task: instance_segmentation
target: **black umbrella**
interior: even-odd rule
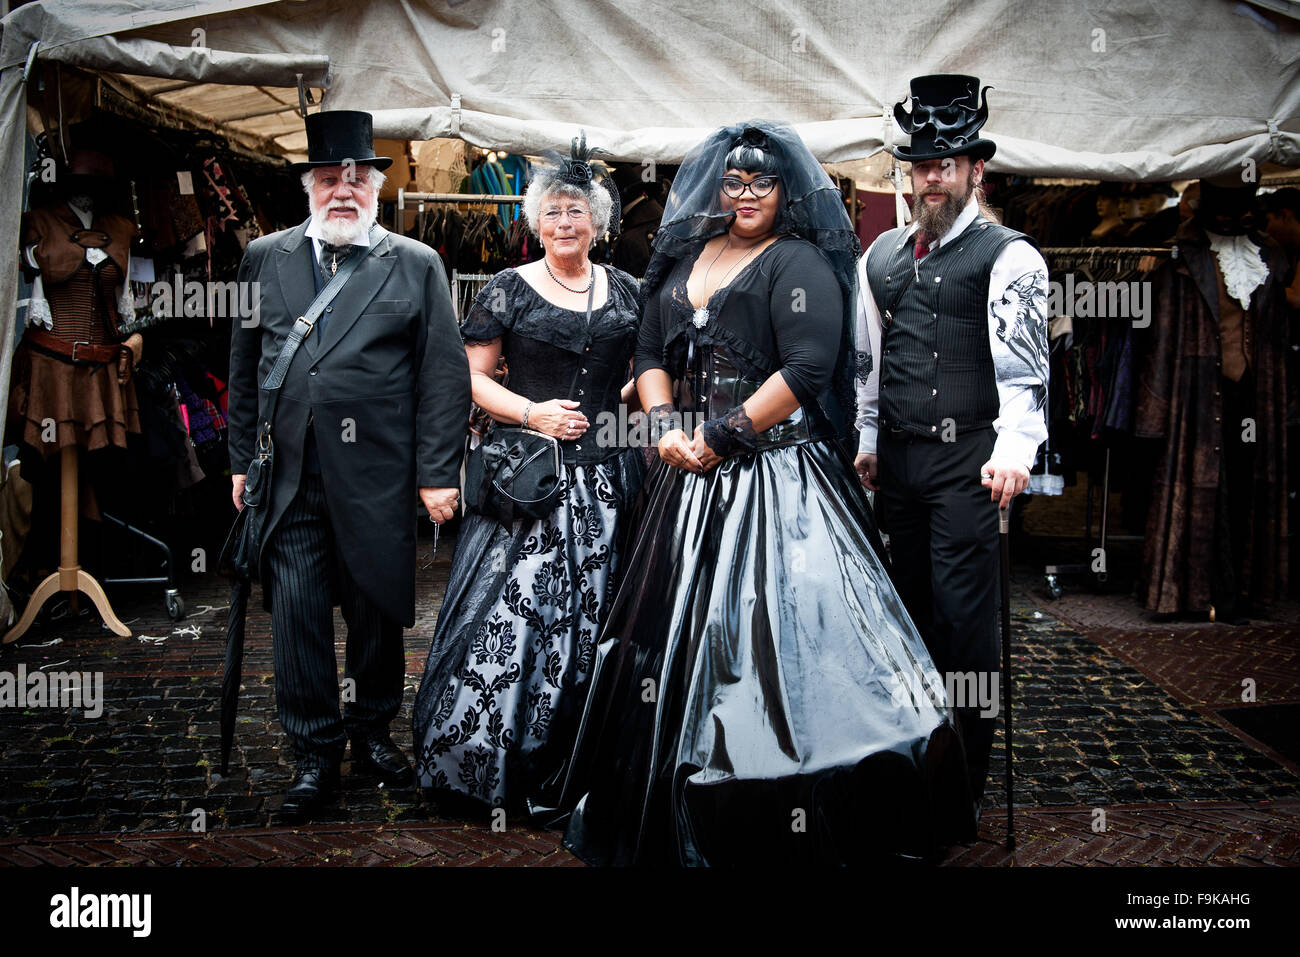
[[[226,776],[233,740],[234,728],[241,680],[246,618],[250,587],[249,580],[236,574],[233,578],[230,596],[230,607],[227,626],[227,642],[221,693],[221,755],[220,774]]]
[[[1001,587],[1001,624],[1002,666],[1004,689],[1005,743],[1005,777],[1007,820],[1006,846],[1008,850],[1015,850],[1014,827],[1014,811],[1012,787],[1012,696],[1010,602],[1010,551],[1009,546],[1010,508],[999,508]]]

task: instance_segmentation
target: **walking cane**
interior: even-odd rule
[[[1010,605],[1010,551],[1009,546],[1010,508],[999,508],[1001,587],[1001,632],[1005,719],[1005,777],[1007,820],[1006,848],[1010,851],[1015,849],[1014,826],[1014,811],[1012,787],[1013,774],[1012,769],[1013,754],[1012,749],[1012,695]]]

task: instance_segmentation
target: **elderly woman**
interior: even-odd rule
[[[629,377],[638,328],[638,283],[625,272],[591,263],[587,254],[609,224],[613,201],[575,143],[574,156],[536,169],[523,201],[528,224],[545,249],[541,260],[499,273],[481,290],[462,326],[475,402],[497,422],[546,433],[559,441],[562,452],[561,495],[553,511],[544,518],[504,524],[486,515],[470,514],[461,529],[444,601],[414,711],[414,742],[419,783],[436,798],[449,791],[491,807],[524,808],[540,817],[556,806],[588,684],[597,635],[607,609],[617,565],[622,514],[637,490],[643,468],[639,454],[610,439],[622,397],[635,395]],[[502,354],[510,374],[505,386],[493,378]]]

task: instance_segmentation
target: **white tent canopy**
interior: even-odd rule
[[[297,81],[324,91],[324,108],[372,110],[377,134],[405,138],[458,136],[473,144],[533,154],[566,143],[581,127],[616,160],[674,163],[712,127],[754,117],[792,122],[823,162],[868,158],[898,135],[889,113],[913,76],[935,72],[969,72],[994,87],[986,134],[999,144],[991,169],[1035,175],[1134,180],[1188,179],[1266,163],[1300,167],[1300,23],[1232,0],[1089,0],[931,0],[904,7],[878,0],[830,0],[815,5],[769,0],[741,4],[676,0],[367,0],[38,0],[6,16],[0,41],[0,138],[6,189],[0,190],[0,235],[17,235],[23,164],[24,69],[32,58],[136,77],[137,87],[157,100],[209,119],[219,129],[273,143],[290,155],[306,148],[297,103]],[[0,250],[0,341],[12,341],[17,249]],[[0,363],[0,412],[8,392],[8,362]]]

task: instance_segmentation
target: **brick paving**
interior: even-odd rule
[[[507,821],[504,832],[424,804],[416,791],[389,791],[345,765],[339,805],[304,825],[286,825],[277,815],[291,767],[275,717],[268,618],[255,603],[249,621],[240,717],[230,776],[217,774],[219,680],[223,656],[226,586],[213,575],[182,587],[191,614],[181,623],[168,621],[156,590],[119,590],[114,596],[118,612],[137,632],[131,640],[111,636],[90,613],[66,614],[0,651],[0,670],[40,667],[104,672],[104,714],[99,720],[59,709],[0,710],[0,863],[381,865],[459,864],[541,866],[578,864],[559,844],[559,835]],[[1241,675],[1255,676],[1260,698],[1295,697],[1300,665],[1277,625],[1263,626],[1259,642],[1221,625],[1173,631],[1178,638],[1159,639],[1161,624],[1135,632],[1082,617],[1073,604],[1055,605],[1036,596],[1034,570],[1020,569],[1013,598],[1017,849],[1013,857],[1002,846],[1001,739],[997,742],[979,841],[949,850],[944,865],[1099,865],[1158,863],[1300,864],[1300,777],[1295,766],[1220,719],[1215,709],[1239,700]],[[443,540],[438,561],[421,569],[416,626],[408,633],[406,702],[393,730],[398,745],[410,750],[409,713],[443,590],[451,541]],[[206,833],[194,833],[196,809],[206,814]],[[1106,812],[1105,831],[1094,831],[1100,810]]]

